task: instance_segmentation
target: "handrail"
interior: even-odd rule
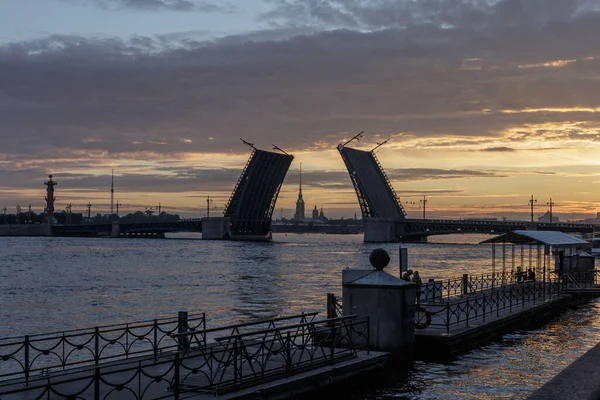
[[[318,312],[311,312],[309,313],[305,313],[293,315],[264,320],[260,320],[252,322],[248,322],[239,324],[235,324],[218,327],[207,329],[200,331],[196,330],[192,330],[184,332],[177,333],[170,336],[175,338],[201,334],[206,333],[210,333],[224,330],[257,325],[281,321],[300,318],[313,316],[313,318],[320,313]]]
[[[26,399],[34,395],[38,398],[50,397],[56,394],[63,398],[104,398],[114,391],[123,391],[130,397],[140,399],[186,398],[199,393],[211,394],[215,396],[265,381],[295,374],[357,356],[357,350],[369,347],[369,319],[350,316],[337,319],[333,326],[329,320],[314,321],[296,325],[309,328],[290,333],[289,327],[272,329],[278,333],[267,337],[261,332],[252,332],[255,339],[247,342],[236,339],[225,344],[163,354],[154,360],[152,357],[91,366],[78,370],[31,378],[28,387],[16,382],[0,381],[0,395],[19,394]],[[335,328],[321,331],[320,327]]]
[[[249,336],[275,332],[276,331],[300,328],[310,326],[315,324],[315,322],[307,322],[309,323],[304,323],[292,325],[288,325],[281,327],[243,333],[220,337],[215,338],[216,341],[223,341],[227,340],[236,339]],[[326,322],[330,324],[332,323],[354,319],[359,316],[356,314],[351,315],[333,318],[316,322]]]

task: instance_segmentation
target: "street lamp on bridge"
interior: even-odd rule
[[[420,200],[420,204],[422,204],[423,210],[423,220],[427,219],[426,218],[426,205],[428,200],[427,200],[425,195],[424,195],[422,200]]]
[[[553,215],[552,208],[555,203],[551,200],[553,199],[551,197],[550,200],[547,204],[549,207],[549,211],[550,223],[553,223]]]
[[[531,199],[529,200],[529,204],[531,208],[531,221],[533,224],[534,220],[534,203],[537,203],[537,199],[534,199],[534,195],[531,195]]]

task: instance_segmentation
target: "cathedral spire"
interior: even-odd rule
[[[300,170],[299,187],[299,199],[302,199],[302,163],[300,163]]]
[[[301,222],[305,220],[305,205],[304,201],[302,197],[302,173],[301,166],[302,168],[302,163],[300,163],[300,170],[299,189],[298,198],[296,202],[296,211],[294,217],[295,220]]]

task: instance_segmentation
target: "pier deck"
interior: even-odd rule
[[[476,293],[461,294],[441,299],[439,301],[422,303],[421,307],[417,306],[415,335],[416,343],[416,354],[418,358],[442,360],[451,358],[459,354],[482,345],[506,333],[519,329],[537,326],[557,315],[560,309],[583,302],[592,297],[600,296],[600,288],[593,283],[587,287],[570,287],[567,283],[555,282],[518,282],[478,290]]]

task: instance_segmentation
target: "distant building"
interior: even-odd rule
[[[312,212],[312,218],[313,220],[317,220],[319,217],[319,212],[317,208],[317,206],[316,204]]]
[[[555,215],[552,215],[552,219],[550,219],[550,212],[548,211],[540,217],[538,217],[538,221],[540,222],[547,223],[558,223],[559,221],[559,217]]]

